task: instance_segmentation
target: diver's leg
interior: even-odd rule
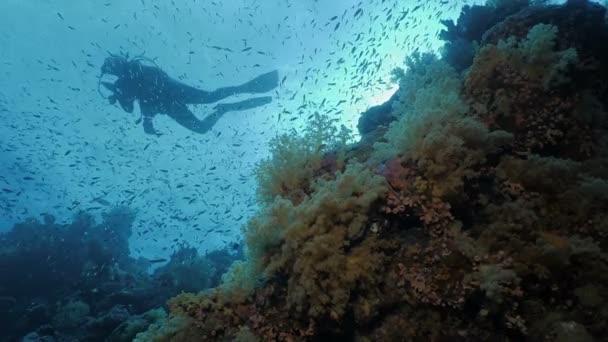
[[[270,97],[259,97],[255,98],[249,99],[243,101],[232,103],[228,103],[220,104],[214,107],[214,112],[208,115],[201,121],[200,126],[205,128],[206,131],[210,130],[221,117],[226,113],[232,111],[241,111],[254,108],[270,103],[273,99]]]
[[[219,117],[208,120],[199,120],[185,105],[181,105],[175,104],[167,114],[169,116],[182,126],[188,129],[193,132],[201,134],[207,133],[213,126]]]
[[[273,98],[266,96],[268,97],[259,97],[233,103],[220,104],[214,108],[214,112],[206,116],[204,119],[200,120],[184,105],[175,105],[167,114],[182,126],[196,133],[203,134],[211,130],[220,118],[226,113],[232,111],[241,111],[258,107],[265,105],[271,102]]]
[[[240,86],[234,87],[228,87],[220,88],[214,91],[207,91],[198,89],[173,80],[172,79],[169,87],[168,97],[179,103],[188,104],[207,104],[216,102],[227,97],[242,93]]]
[[[237,94],[250,93],[262,93],[270,91],[278,86],[278,73],[276,70],[271,72],[263,74],[250,81],[238,86],[227,87],[221,88],[205,93],[202,99],[203,102],[195,102],[198,103],[212,103]],[[189,104],[194,102],[185,102]]]
[[[262,106],[267,104],[271,102],[272,98],[268,96],[261,97],[251,98],[246,100],[233,103],[227,103],[219,104],[213,109],[216,109],[216,112],[220,112],[223,113],[231,111],[240,111],[254,108]]]

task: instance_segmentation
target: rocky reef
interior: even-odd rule
[[[44,215],[44,223],[34,219],[18,224],[10,231],[0,235],[0,317],[0,341],[39,341],[52,342],[85,341],[131,341],[137,333],[145,331],[150,324],[159,322],[167,316],[163,306],[168,299],[184,291],[199,291],[218,285],[221,276],[234,261],[240,257],[238,250],[216,250],[201,256],[192,246],[180,245],[166,263],[152,271],[151,265],[162,260],[136,259],[130,256],[128,245],[135,213],[127,208],[116,208],[104,214],[102,223],[96,223],[91,215],[80,213],[68,224],[58,224],[51,215]]]
[[[444,58],[426,54],[408,57],[405,69],[394,72],[401,86],[391,102],[363,119],[362,141],[355,145],[344,144],[344,133],[331,128],[328,119],[318,115],[302,135],[289,134],[275,139],[271,146],[272,156],[258,167],[260,212],[245,226],[246,260],[234,265],[219,288],[199,294],[182,294],[169,301],[169,316],[137,336],[136,341],[316,341],[323,340],[358,341],[600,341],[608,337],[608,238],[608,61],[606,7],[586,1],[572,0],[563,5],[530,5],[526,0],[508,8],[500,7],[513,2],[492,1],[488,5],[465,9],[458,23],[446,23]],[[471,54],[458,59],[463,50]]]

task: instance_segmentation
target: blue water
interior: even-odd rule
[[[443,20],[456,20],[464,5],[483,4],[485,0],[456,1],[434,0],[244,0],[222,1],[184,0],[82,1],[60,0],[3,0],[0,7],[0,278],[0,341],[13,341],[25,335],[57,336],[56,341],[90,340],[91,336],[111,336],[123,322],[135,321],[147,310],[163,307],[168,299],[183,291],[195,292],[215,287],[233,262],[244,257],[241,229],[258,210],[256,165],[269,156],[269,142],[279,134],[301,134],[309,119],[320,113],[330,118],[336,126],[351,129],[354,143],[358,138],[357,125],[362,111],[386,102],[397,90],[391,72],[416,52],[440,54],[444,42],[439,39]],[[165,114],[146,117],[146,102],[135,100],[133,113],[123,110],[129,106],[112,101],[109,83],[125,80],[102,71],[102,66],[111,56],[140,59],[134,70],[151,70],[195,94],[243,84],[261,74],[278,71],[278,80],[272,89],[254,94],[244,91],[211,103],[187,105],[197,121],[227,104],[263,96],[271,99],[254,108],[224,113],[205,134],[195,133]],[[141,79],[135,86],[159,90],[151,79]],[[171,94],[161,93],[155,100],[176,105]],[[94,325],[107,319],[114,323],[103,332]],[[143,124],[152,122],[159,136],[146,133]]]
[[[241,226],[256,209],[254,165],[267,155],[267,143],[273,136],[292,130],[300,130],[314,111],[326,113],[354,131],[359,113],[371,106],[385,102],[397,87],[390,83],[390,70],[403,64],[404,57],[415,50],[436,52],[442,43],[435,37],[441,27],[438,19],[455,19],[462,4],[428,5],[395,24],[401,13],[427,1],[373,1],[362,5],[360,1],[248,1],[112,1],[96,2],[4,0],[1,6],[0,19],[3,28],[0,34],[0,159],[0,187],[8,190],[0,194],[0,230],[9,230],[14,223],[49,212],[60,222],[67,222],[80,210],[98,215],[115,205],[125,205],[138,211],[130,250],[134,256],[165,257],[174,249],[173,240],[186,241],[205,252],[239,240]],[[145,54],[167,73],[189,85],[208,90],[241,83],[261,73],[278,68],[282,85],[272,92],[273,102],[265,107],[225,115],[207,135],[200,135],[185,130],[165,115],[157,115],[154,122],[162,137],[147,136],[136,122],[138,107],[132,115],[109,103],[98,93],[97,84],[101,66],[108,53]],[[212,106],[202,104],[191,108],[196,116],[203,118]],[[360,62],[372,63],[366,72],[358,73]],[[363,13],[353,17],[359,7]]]

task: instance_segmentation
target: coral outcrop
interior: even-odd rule
[[[303,146],[286,139],[275,142],[272,158],[262,163],[261,172],[271,171],[261,181],[262,209],[246,226],[247,261],[234,267],[225,284],[212,291],[199,294],[183,294],[169,301],[169,319],[139,336],[151,341],[312,341],[333,339],[345,341],[572,341],[605,340],[608,322],[608,219],[608,107],[605,40],[595,40],[608,34],[605,18],[606,7],[584,1],[570,1],[563,5],[528,6],[527,1],[492,18],[478,18],[478,13],[494,12],[501,2],[493,2],[493,9],[465,9],[463,16],[443,37],[448,40],[476,40],[479,45],[469,61],[423,55],[409,57],[405,70],[395,72],[401,87],[393,102],[390,127],[377,136],[365,119],[365,137],[359,145],[325,148],[322,141],[337,133],[317,134]],[[484,19],[468,37],[459,26]],[[340,155],[340,162],[321,165],[331,151]]]
[[[125,208],[116,208],[104,214],[102,223],[96,223],[90,215],[78,214],[71,224],[57,224],[51,215],[46,215],[44,223],[31,219],[17,225],[10,231],[0,235],[0,317],[0,341],[17,341],[21,339],[35,341],[131,341],[135,335],[162,318],[161,309],[145,312],[163,305],[168,299],[183,291],[199,291],[219,284],[220,277],[238,256],[224,249],[201,255],[193,248],[183,245],[173,254],[166,264],[149,273],[150,261],[143,259],[135,259],[129,256],[128,241],[131,234],[135,212]]]

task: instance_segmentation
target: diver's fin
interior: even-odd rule
[[[275,70],[261,75],[239,86],[232,86],[220,88],[209,92],[186,86],[181,85],[174,89],[178,89],[179,96],[175,97],[180,99],[182,103],[191,104],[204,104],[217,102],[225,98],[239,94],[252,93],[264,93],[272,90],[278,86],[278,71]],[[177,83],[177,81],[171,81]]]
[[[200,120],[184,105],[177,104],[172,106],[167,113],[167,115],[174,119],[177,123],[195,133],[204,134],[211,130],[213,127],[222,116],[224,114],[231,111],[240,111],[250,109],[268,104],[272,101],[271,97],[268,96],[264,97],[258,97],[233,103],[220,104],[215,107],[213,112],[205,117],[204,119]]]
[[[272,102],[272,99],[269,95],[264,97],[258,97],[245,100],[233,103],[227,103],[219,104],[213,108],[217,111],[214,114],[222,113],[221,114],[231,111],[241,111],[258,107],[268,104]]]
[[[279,71],[276,70],[263,74],[244,84],[239,87],[240,93],[264,93],[270,91],[274,89],[278,86],[279,82],[279,77],[278,72]]]

